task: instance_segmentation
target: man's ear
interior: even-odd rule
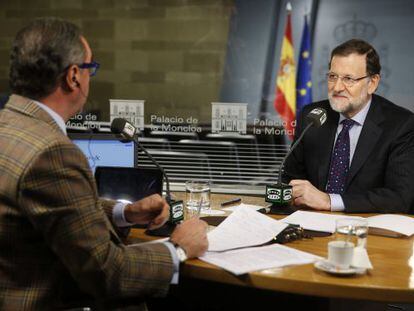
[[[376,74],[370,77],[370,81],[368,87],[368,94],[370,94],[370,95],[374,93],[378,87],[380,80],[380,75],[378,74]]]
[[[74,91],[75,89],[80,87],[79,81],[80,77],[80,71],[78,66],[77,65],[73,65],[69,67],[69,68],[64,79],[65,85],[68,91]]]

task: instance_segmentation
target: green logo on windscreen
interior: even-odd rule
[[[183,201],[176,201],[170,204],[170,220],[172,223],[176,223],[182,221],[184,218],[184,210]]]
[[[266,190],[265,201],[271,203],[275,203],[285,205],[289,204],[292,199],[292,186],[285,184],[278,184],[274,185],[268,185],[266,186]]]

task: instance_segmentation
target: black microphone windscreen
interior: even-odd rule
[[[117,135],[121,135],[122,138],[128,140],[133,140],[136,133],[136,128],[131,123],[126,120],[122,118],[116,118],[112,121],[111,126],[111,132]]]
[[[120,134],[123,132],[126,122],[126,120],[122,118],[116,118],[112,121],[111,126],[111,132],[115,134]]]
[[[314,108],[314,109],[310,111],[306,117],[306,120],[308,124],[310,123],[315,127],[319,127],[324,124],[327,118],[327,114],[325,109],[318,107],[319,108]]]

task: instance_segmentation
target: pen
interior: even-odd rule
[[[222,202],[221,205],[222,207],[233,204],[241,202],[241,198],[235,198],[233,199],[232,199],[228,201]]]

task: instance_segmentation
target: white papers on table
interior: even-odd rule
[[[393,214],[385,214],[381,215],[372,216],[367,218],[369,225],[370,229],[369,233],[392,236],[398,236],[398,234],[408,236],[414,235],[414,218],[406,216]],[[377,229],[383,229],[381,230],[375,230]]]
[[[202,257],[199,259],[218,266],[228,271],[238,275],[259,270],[295,265],[306,264],[314,262],[321,259],[321,258],[312,254],[297,250],[278,244],[274,244],[266,246],[247,248],[218,253],[216,252],[208,252]]]
[[[280,222],[258,212],[248,207],[243,207],[239,207],[224,220],[221,224],[207,234],[209,245],[208,251],[222,251],[239,248],[260,245],[270,241],[288,226],[281,222]]]
[[[240,205],[229,206],[231,207],[222,208],[222,210],[226,211],[233,212],[241,207],[248,207],[256,211],[261,209],[265,209],[265,207],[257,205],[248,204],[242,203],[238,204]]]
[[[281,220],[283,222],[289,224],[295,224],[299,225],[304,229],[317,231],[328,232],[332,233],[335,232],[335,220],[342,218],[355,218],[360,219],[361,217],[341,215],[331,214],[327,214],[315,212],[297,211]]]
[[[387,236],[397,237],[402,235],[405,236],[410,236],[414,234],[414,218],[406,216],[393,214],[384,214],[382,215],[378,215],[365,218],[368,222],[369,229],[369,233]],[[282,222],[290,224],[297,224],[304,228],[304,229],[318,231],[334,233],[335,231],[335,221],[340,218],[350,218],[361,219],[362,217],[343,215],[321,213],[315,212],[297,211],[281,220]]]

